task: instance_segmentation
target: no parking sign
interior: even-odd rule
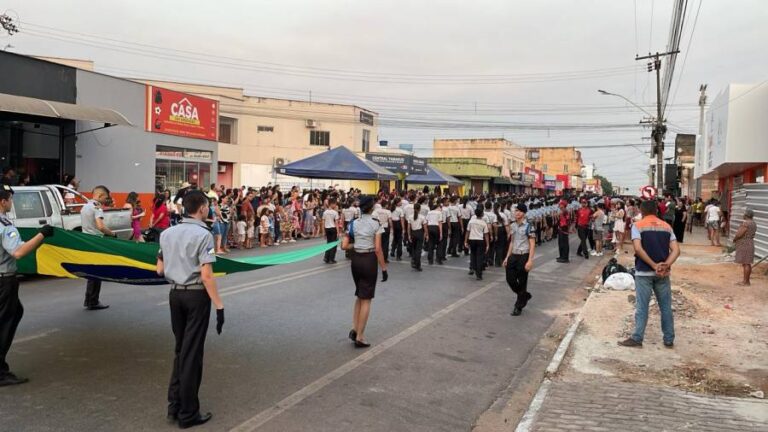
[[[641,196],[645,199],[651,199],[655,198],[657,194],[657,190],[654,186],[648,185],[647,185],[640,188]]]

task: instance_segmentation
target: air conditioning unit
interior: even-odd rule
[[[227,166],[225,165],[219,164],[218,167],[218,173],[223,174],[227,172]]]
[[[318,127],[318,123],[316,120],[312,120],[308,119],[309,120],[306,120],[305,124],[307,128],[314,128]]]
[[[286,162],[284,158],[275,158],[274,161],[274,167],[280,167],[284,165],[285,165]]]

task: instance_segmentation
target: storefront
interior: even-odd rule
[[[95,185],[105,185],[110,188],[116,205],[121,207],[128,192],[137,192],[145,206],[151,203],[159,179],[163,178],[165,188],[177,188],[184,182],[196,182],[202,187],[208,187],[216,171],[218,106],[215,101],[174,92],[151,92],[144,84],[12,53],[0,52],[0,70],[4,71],[0,84],[0,168],[13,168],[19,181],[28,176],[33,184],[59,184],[65,174],[73,174],[80,179],[80,190],[88,193]]]

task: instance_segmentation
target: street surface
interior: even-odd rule
[[[227,315],[223,333],[217,336],[211,324],[207,341],[204,376],[200,394],[201,410],[213,412],[213,420],[197,430],[322,431],[466,431],[520,373],[525,373],[524,362],[559,313],[558,308],[569,296],[580,295],[581,281],[598,261],[574,258],[570,265],[556,264],[556,241],[540,246],[529,285],[533,298],[521,317],[509,316],[515,297],[506,284],[501,269],[490,269],[482,282],[467,275],[467,257],[449,259],[445,266],[425,266],[422,273],[413,272],[406,261],[390,263],[390,281],[379,283],[366,336],[373,346],[366,350],[355,349],[346,336],[350,327],[354,291],[348,263],[339,252],[337,266],[324,265],[321,256],[295,264],[219,278]],[[0,431],[98,431],[173,430],[165,421],[167,384],[171,367],[173,343],[167,302],[168,288],[105,284],[100,298],[113,307],[104,311],[86,311],[81,308],[85,282],[81,280],[32,279],[22,282],[21,297],[26,311],[8,359],[14,372],[31,379],[27,385],[0,389]],[[317,241],[270,249],[268,253],[309,246]],[[577,236],[572,236],[571,252],[575,251]]]

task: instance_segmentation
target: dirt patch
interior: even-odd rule
[[[676,338],[673,350],[662,347],[659,311],[655,301],[651,303],[643,349],[619,347],[616,342],[629,336],[634,328],[634,292],[594,289],[583,315],[584,320],[571,348],[566,370],[581,374],[609,376],[631,382],[641,382],[681,388],[692,392],[733,396],[746,396],[758,390],[768,393],[768,317],[765,311],[768,304],[768,279],[760,268],[755,270],[751,287],[735,286],[741,275],[741,267],[729,261],[722,249],[694,243],[682,245],[683,258],[674,266],[672,275],[673,305]],[[634,266],[633,259],[630,253],[618,256],[620,263],[628,267]]]

